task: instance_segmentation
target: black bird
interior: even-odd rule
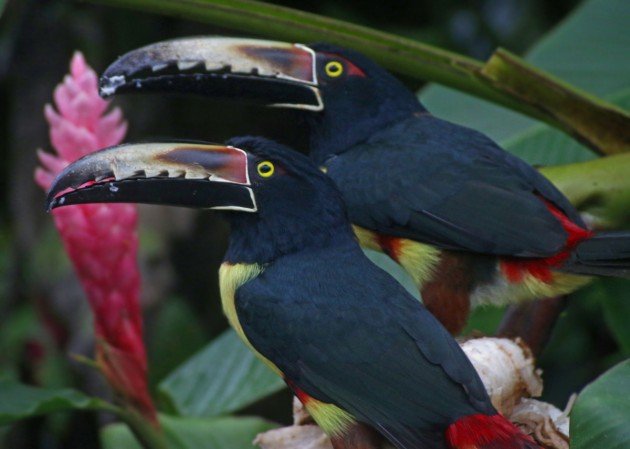
[[[228,320],[247,345],[285,380],[320,426],[331,436],[335,448],[367,448],[380,434],[400,449],[541,449],[494,409],[479,377],[458,344],[431,314],[390,276],[367,259],[354,237],[339,190],[307,157],[268,140],[250,137],[230,140],[227,146],[184,143],[154,143],[123,145],[93,153],[68,166],[53,183],[47,199],[48,208],[95,202],[140,202],[222,210],[231,225],[229,247],[220,271],[222,305]],[[369,424],[376,432],[364,431]]]
[[[277,107],[300,108],[310,127],[310,154],[314,161],[334,180],[344,197],[356,233],[363,247],[383,251],[405,268],[419,287],[425,304],[452,333],[462,330],[470,305],[513,302],[566,294],[588,283],[590,275],[628,275],[630,266],[630,232],[595,234],[589,230],[568,200],[533,167],[505,151],[483,134],[432,116],[404,85],[380,66],[357,52],[326,44],[304,45],[246,39],[214,38],[188,38],[157,43],[128,53],[111,65],[101,78],[101,94],[110,95],[124,92],[173,91],[242,99]]]

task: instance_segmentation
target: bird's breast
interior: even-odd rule
[[[239,320],[236,308],[236,291],[246,283],[261,274],[264,268],[259,264],[241,264],[243,263],[231,264],[224,261],[219,270],[219,282],[222,306],[223,311],[231,326],[242,340],[255,354],[260,359],[277,374],[284,378],[283,374],[275,364],[258,352],[248,339]]]
[[[308,395],[289,379],[285,377],[281,370],[271,361],[258,352],[248,339],[239,320],[236,305],[236,291],[246,283],[260,275],[265,268],[259,264],[232,264],[225,262],[221,265],[219,272],[219,280],[223,312],[231,325],[245,344],[271,369],[288,383],[314,419],[327,434],[333,436],[342,434],[351,427],[355,420],[349,413],[334,405],[320,401]]]

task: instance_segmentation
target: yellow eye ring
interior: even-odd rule
[[[263,161],[257,164],[257,171],[260,176],[264,178],[268,178],[270,177],[274,174],[275,168],[273,163],[269,161]]]
[[[343,66],[340,62],[336,61],[329,61],[325,66],[325,71],[326,75],[332,78],[334,78],[338,77],[342,75],[344,70]]]

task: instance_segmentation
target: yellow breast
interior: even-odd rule
[[[256,350],[246,337],[236,311],[235,296],[236,290],[250,280],[258,276],[264,269],[262,265],[258,264],[230,264],[224,261],[219,270],[219,282],[223,312],[226,316],[231,326],[236,332],[242,340],[250,349],[260,359],[273,371],[280,376],[284,377],[281,371],[275,365]]]
[[[235,296],[236,290],[250,280],[258,276],[265,269],[260,264],[236,264],[222,263],[219,272],[219,280],[223,310],[230,324],[245,344],[275,373],[284,378],[283,374],[275,365],[256,350],[246,337],[236,311]],[[310,397],[304,404],[311,415],[328,435],[338,435],[343,433],[354,421],[351,415],[334,405],[325,403]]]

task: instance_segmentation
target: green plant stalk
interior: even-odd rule
[[[541,172],[564,193],[580,212],[586,215],[587,221],[596,229],[607,230],[630,229],[630,168],[630,154],[620,154],[585,162],[541,168]]]
[[[168,443],[163,431],[145,419],[135,411],[128,408],[123,408],[115,407],[115,410],[111,410],[124,422],[126,423],[144,449],[173,449]]]
[[[493,54],[479,73],[481,77],[501,90],[510,92],[514,96],[554,117],[561,129],[593,149],[601,153],[614,154],[630,150],[630,115],[621,109],[580,90],[529,64],[515,55],[499,47]]]
[[[167,442],[164,432],[154,424],[147,420],[137,412],[128,407],[116,405],[100,399],[95,409],[109,412],[115,415],[126,424],[144,449],[174,449]]]
[[[548,87],[541,95],[531,98],[513,90],[512,86],[503,82],[505,77],[496,77],[497,61],[502,61],[501,53],[486,66],[476,60],[409,39],[334,19],[285,7],[253,0],[88,0],[94,2],[137,9],[199,21],[212,23],[251,33],[256,33],[280,39],[306,42],[325,41],[357,49],[390,69],[417,79],[433,81],[499,104],[543,121],[564,131],[603,154],[630,150],[630,143],[622,136],[616,139],[616,131],[611,132],[606,125],[606,121],[598,120],[585,127],[583,121],[565,120],[573,114],[571,109],[560,111],[556,109],[566,107],[562,102],[546,104],[546,95],[553,91],[566,89],[567,85],[555,82],[543,83]],[[599,110],[606,109],[609,116],[618,116],[615,120],[630,129],[630,117],[626,114],[600,100],[595,100],[574,89],[570,89],[570,98],[579,99],[579,104],[594,108],[590,116],[596,116]],[[541,72],[521,71],[519,65],[510,65],[507,73],[509,77],[518,79],[521,85],[534,86],[540,83],[540,78],[547,79],[547,75]],[[597,136],[608,136],[602,144]]]
[[[409,75],[417,79],[433,79],[461,90],[474,92],[482,89],[486,95],[497,98],[501,95],[484,86],[482,82],[472,75],[473,71],[481,69],[482,65],[479,61],[409,39],[318,15],[268,3],[251,0],[88,0],[93,2],[137,9],[203,22],[211,23],[251,33],[257,33],[279,39],[307,42],[322,41],[339,44],[360,50],[393,70]]]
[[[98,399],[94,409],[109,412],[115,415],[126,424],[144,449],[174,449],[167,442],[166,436],[159,425],[148,420],[130,406],[126,404],[116,405],[104,400]],[[103,374],[99,365],[96,361],[78,354],[73,354],[72,357],[77,361],[98,370]]]

